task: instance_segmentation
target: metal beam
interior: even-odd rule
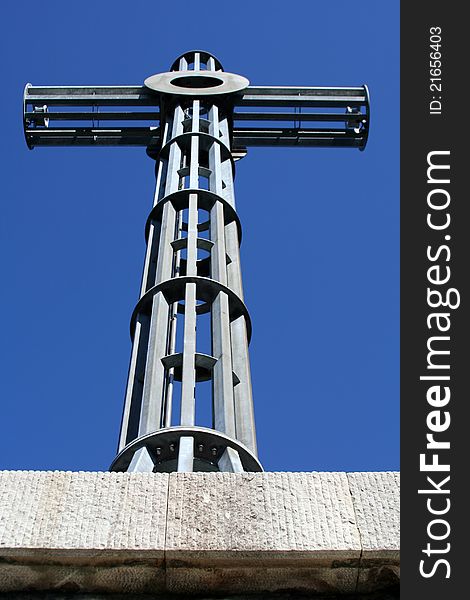
[[[84,121],[88,120],[92,121],[117,120],[121,120],[128,121],[139,120],[158,121],[160,117],[160,112],[141,112],[137,111],[113,112],[92,112],[88,111],[74,112],[56,112],[48,111],[45,117],[50,121]],[[24,116],[27,121],[31,122],[40,117],[44,118],[44,114],[36,112],[26,112]]]
[[[256,112],[241,112],[235,111],[233,114],[233,121],[272,121],[321,122],[344,122],[353,123],[366,116],[359,113],[332,113],[300,112],[278,112],[274,113]]]
[[[158,145],[160,141],[159,131],[146,128],[126,128],[109,129],[89,128],[81,128],[38,130],[27,131],[26,136],[27,142],[30,148],[38,146],[136,146],[145,147]],[[233,132],[233,145],[235,149],[241,146],[327,146],[364,147],[366,139],[366,132],[356,134],[341,130],[334,130],[283,128],[272,129],[264,128],[257,129],[245,128],[235,128]]]
[[[26,139],[29,147],[74,145],[85,146],[103,145],[107,146],[126,145],[158,148],[161,143],[159,125],[160,118],[164,118],[160,110],[160,94],[142,86],[44,87],[27,84],[24,95],[24,126]],[[367,87],[288,87],[248,86],[246,89],[233,95],[233,143],[234,147],[249,146],[339,146],[363,148],[367,141],[369,114],[369,101]],[[246,121],[260,123],[260,128],[247,128],[237,124]],[[284,124],[292,121],[293,127],[271,127],[270,122]],[[64,121],[76,126],[58,127],[53,123]],[[338,127],[320,128],[321,123],[337,123]],[[120,122],[120,127],[110,127],[100,122]],[[155,111],[141,110],[153,105]],[[132,122],[148,122],[147,127]],[[88,126],[81,125],[88,120]]]

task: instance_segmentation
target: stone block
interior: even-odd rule
[[[167,584],[170,590],[180,593],[198,593],[209,590],[253,593],[260,590],[279,591],[292,585],[324,591],[337,584],[343,591],[352,591],[355,587],[361,547],[346,475],[341,473],[176,473],[170,475],[166,552]]]
[[[399,583],[400,571],[399,567],[400,553],[400,474],[396,472],[359,472],[347,474],[356,516],[357,525],[361,538],[362,551],[358,581],[358,592],[367,593],[381,587],[386,588],[398,587]]]
[[[385,558],[399,560],[400,534],[400,474],[396,472],[359,472],[355,473],[347,473],[357,524],[361,540],[363,559]]]
[[[21,472],[0,472],[0,558],[3,562],[0,578],[0,591],[15,591],[19,589],[92,591],[115,590],[145,591],[163,586],[164,578],[163,567],[168,481],[168,474],[151,474],[19,471]]]
[[[11,594],[37,591],[80,594],[195,594],[219,595],[275,594],[336,595],[367,592],[396,594],[399,564],[398,543],[399,477],[397,473],[186,473],[159,474],[145,473],[0,472],[0,591]]]

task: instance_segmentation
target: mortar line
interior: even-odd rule
[[[359,582],[360,571],[362,562],[363,553],[363,549],[362,536],[358,524],[358,514],[357,514],[351,489],[350,485],[350,481],[348,475],[350,474],[347,472],[345,473],[352,506],[355,519],[355,524],[357,532],[359,537],[360,543],[360,553],[358,565],[357,570],[357,574],[354,594],[357,594]]]

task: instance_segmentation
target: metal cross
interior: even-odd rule
[[[233,180],[236,161],[244,156],[248,146],[339,146],[365,149],[369,122],[369,101],[367,87],[252,87],[246,78],[225,72],[216,57],[204,51],[190,51],[177,58],[169,72],[147,77],[143,86],[39,87],[27,84],[24,95],[24,127],[27,146],[110,145],[143,146],[156,162],[156,188],[153,206],[146,224],[147,247],[140,296],[131,318],[132,352],[117,456],[110,468],[115,471],[262,471],[257,454],[248,348],[252,325],[243,298],[239,248],[242,231],[235,207]],[[201,382],[211,380],[212,427],[201,427],[196,420],[196,406]],[[211,354],[200,352],[200,341],[206,327],[211,343]]]

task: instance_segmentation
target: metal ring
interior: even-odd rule
[[[234,208],[225,199],[211,191],[195,188],[187,188],[189,189],[179,190],[168,195],[159,200],[150,213],[147,220],[145,228],[145,239],[147,243],[152,220],[161,221],[163,207],[167,202],[171,202],[176,211],[189,208],[189,195],[197,193],[198,197],[198,207],[209,212],[217,201],[222,203],[224,211],[224,226],[235,221],[237,226],[239,246],[241,244],[242,230],[239,218]]]
[[[193,71],[175,71],[162,73],[151,76],[145,79],[144,84],[147,88],[159,93],[197,97],[230,94],[241,91],[249,86],[249,80],[242,76],[221,71],[209,71],[205,70]],[[210,85],[212,80],[213,85]]]
[[[234,160],[230,148],[221,140],[214,136],[203,132],[185,132],[167,141],[163,146],[157,145],[148,145],[146,152],[149,157],[157,161],[160,159],[168,159],[170,148],[172,144],[177,143],[180,149],[189,152],[190,150],[192,136],[196,136],[200,138],[200,145],[202,150],[208,150],[214,142],[220,146],[221,152],[221,161],[231,160],[232,172],[233,177],[235,177],[235,169]]]
[[[201,443],[207,449],[215,448],[217,452],[213,462],[217,463],[226,447],[230,447],[238,452],[244,469],[249,472],[262,472],[263,468],[255,455],[244,445],[221,432],[211,429],[197,426],[189,427],[176,426],[160,429],[154,432],[140,437],[127,444],[114,460],[110,467],[111,471],[122,472],[126,471],[136,451],[144,446],[152,457],[158,460],[156,452],[157,448],[162,450],[164,459],[168,460],[168,447],[174,443],[173,451],[176,459],[178,442],[181,437],[194,437],[195,447]]]
[[[229,312],[230,320],[233,321],[241,316],[245,316],[248,343],[250,342],[252,330],[250,317],[247,309],[244,303],[234,291],[217,281],[209,278],[198,276],[182,276],[166,280],[152,287],[140,298],[135,307],[131,317],[131,338],[133,339],[138,313],[150,314],[151,310],[153,297],[158,293],[162,292],[169,305],[184,299],[186,283],[196,283],[196,298],[205,302],[207,306],[203,305],[200,307],[205,309],[199,312],[208,312],[212,303],[220,292],[227,294],[229,302]]]
[[[365,91],[366,101],[365,100],[367,125],[362,145],[358,149],[363,152],[367,144],[370,128],[370,93],[367,85],[365,83],[363,86]]]

